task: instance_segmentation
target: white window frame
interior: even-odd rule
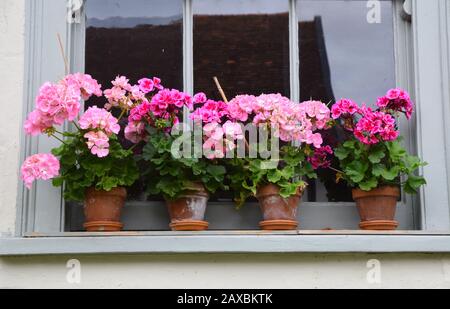
[[[90,234],[64,233],[64,208],[60,189],[55,189],[48,183],[42,182],[31,191],[26,190],[21,183],[17,203],[17,221],[16,238],[0,239],[0,255],[29,254],[167,252],[450,252],[450,156],[450,56],[450,4],[445,0],[394,0],[397,13],[401,11],[410,12],[412,23],[399,22],[399,13],[393,20],[402,26],[396,28],[396,56],[398,85],[412,90],[417,105],[416,126],[411,127],[412,136],[417,135],[417,144],[411,139],[408,146],[412,149],[417,148],[417,153],[430,164],[422,170],[429,184],[420,190],[420,203],[414,203],[419,209],[418,216],[420,232],[369,233],[360,231],[318,232],[301,231],[276,233],[268,235],[261,232],[242,233],[238,232],[206,232],[202,234],[165,233],[161,232],[123,233],[99,236]],[[73,69],[84,66],[83,58],[74,48],[74,37],[84,40],[80,32],[84,25],[72,26],[53,13],[65,10],[66,2],[58,0],[35,0],[27,2],[26,71],[24,120],[33,107],[35,94],[42,81],[61,79],[64,65],[59,52],[54,34],[58,32],[62,35]],[[22,140],[23,150],[22,159],[33,153],[45,151],[56,145],[47,138],[30,138],[24,135]],[[192,91],[192,77],[185,82],[185,91]],[[192,63],[185,62],[185,71],[192,75]],[[185,31],[192,28],[192,20],[185,20]],[[295,44],[297,34],[291,34],[291,44]],[[297,24],[291,15],[291,27]],[[294,67],[298,65],[298,59],[292,59]],[[192,49],[186,41],[183,48]],[[191,6],[187,5],[184,12],[189,12]],[[291,10],[295,8],[295,3],[291,2]],[[290,57],[299,57],[297,52]],[[32,236],[47,236],[41,239]],[[296,91],[291,93],[295,100]],[[293,80],[292,87],[297,86]]]

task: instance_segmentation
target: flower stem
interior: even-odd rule
[[[139,144],[140,146],[140,143],[136,143],[138,144],[135,144],[131,147],[127,150],[134,150]]]
[[[72,122],[79,132],[80,130],[81,132],[81,129],[74,120],[73,122]]]
[[[65,141],[53,134],[50,135],[62,143],[66,145],[67,145],[69,144],[65,143]]]
[[[343,171],[336,169],[332,167],[329,167],[329,170],[330,168],[333,172],[334,171],[338,173],[345,174]]]
[[[123,109],[118,119],[118,121],[120,121],[127,111],[128,110]]]

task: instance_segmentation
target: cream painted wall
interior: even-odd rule
[[[450,255],[324,255],[279,254],[275,255],[180,255],[118,256],[16,257],[0,258],[0,288],[135,288],[331,288],[386,288],[390,287],[407,288],[450,288]],[[0,125],[0,232],[4,236],[13,234],[15,223],[20,141],[24,77],[24,2],[32,0],[0,0],[0,90],[1,96],[0,105],[3,116]],[[69,284],[66,279],[68,271],[66,264],[68,260],[76,258],[81,262],[81,284]],[[368,271],[367,264],[370,259],[379,259],[381,268],[381,284],[369,284],[367,280]]]
[[[438,255],[317,255],[284,255],[166,255],[148,256],[116,256],[78,257],[81,264],[81,284],[69,284],[66,279],[68,271],[65,264],[74,257],[8,258],[0,259],[0,287],[61,288],[276,288],[439,288],[450,288],[450,256]],[[381,284],[368,284],[367,277],[369,270],[366,265],[370,259],[379,259],[381,267]]]
[[[0,124],[0,234],[13,234],[15,225],[16,205],[18,177],[19,154],[23,100],[24,40],[25,12],[25,0],[1,0],[0,5],[0,109],[2,115],[2,120]]]

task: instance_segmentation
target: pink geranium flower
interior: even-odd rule
[[[81,129],[88,130],[101,130],[105,132],[109,136],[113,134],[118,134],[120,130],[120,125],[119,127],[118,121],[111,113],[104,109],[98,108],[97,106],[93,106],[88,109],[79,120],[79,124]]]
[[[319,148],[315,149],[314,154],[313,156],[308,158],[308,160],[311,164],[314,169],[325,168],[327,168],[331,166],[331,161],[328,157],[334,153],[331,147],[329,146],[324,146]]]
[[[21,177],[25,184],[28,189],[31,189],[33,182],[38,179],[47,180],[51,179],[59,175],[60,164],[57,158],[51,154],[36,154],[26,159],[21,168]]]
[[[35,110],[29,114],[27,119],[25,122],[24,128],[27,134],[31,135],[36,136],[43,133],[46,129],[53,127],[54,123],[52,118],[38,110]]]
[[[341,99],[340,101],[336,102],[333,106],[331,111],[333,119],[337,119],[342,116],[351,116],[358,112],[359,108],[357,104],[351,100],[347,99]]]
[[[157,77],[154,77],[153,80],[154,87],[159,90],[163,90],[164,88],[161,84],[161,79]]]
[[[194,103],[197,104],[201,104],[206,102],[207,101],[207,97],[205,93],[201,92],[194,95]]]
[[[80,103],[81,97],[80,90],[72,85],[45,83],[40,89],[36,101],[36,109],[47,116],[52,119],[55,125],[62,125],[65,120],[73,121],[77,117],[80,110]]]
[[[393,141],[397,139],[399,135],[399,133],[395,125],[395,119],[389,114],[382,112],[375,112],[368,108],[365,108],[361,119],[357,123],[354,132],[355,137],[363,143],[368,145],[372,145],[384,141]]]
[[[396,87],[395,89],[390,89],[384,97],[378,98],[377,102],[377,106],[384,111],[391,113],[404,113],[409,120],[412,116],[414,107],[411,99],[409,94],[405,91]]]
[[[207,100],[202,107],[195,110],[191,115],[191,119],[203,121],[204,123],[221,122],[222,117],[226,116],[228,113],[228,107],[226,103],[219,101]]]
[[[232,121],[227,121],[223,126],[223,130],[224,134],[227,138],[231,138],[233,141],[236,140],[240,140],[244,139],[244,135],[242,130],[242,126],[240,124],[231,122]]]
[[[130,121],[124,131],[125,137],[128,140],[136,144],[144,140],[145,140],[146,135],[145,126],[143,122],[136,122],[132,121],[131,123]]]
[[[129,79],[124,76],[117,76],[115,80],[113,82],[112,80],[112,85],[119,88],[126,90],[128,90],[132,87],[131,86],[129,83]]]
[[[109,137],[102,131],[90,131],[83,136],[88,140],[86,144],[91,151],[92,154],[97,156],[101,158],[108,156],[109,152]]]
[[[142,92],[146,94],[152,92],[155,88],[155,84],[153,80],[148,78],[144,78],[138,81],[139,87]]]
[[[93,95],[98,97],[102,96],[101,85],[94,79],[89,75],[80,73],[77,73],[66,76],[62,82],[66,87],[74,87],[80,90],[81,96],[83,100],[87,100]]]
[[[228,112],[231,118],[242,122],[246,122],[249,118],[249,115],[254,112],[254,107],[256,104],[256,97],[248,95],[239,95],[229,102],[228,107]]]
[[[264,94],[257,97],[245,95],[234,98],[228,105],[228,113],[230,118],[235,121],[251,122],[255,125],[268,125],[273,129],[275,136],[280,138],[284,142],[295,142],[305,143],[320,147],[322,140],[320,133],[314,134],[314,131],[327,128],[330,119],[330,111],[326,105],[318,101],[310,101],[297,104],[279,94]]]

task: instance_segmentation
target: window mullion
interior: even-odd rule
[[[183,25],[183,56],[184,70],[183,74],[184,78],[184,91],[192,95],[194,91],[193,72],[193,19],[192,0],[184,0]]]
[[[290,75],[291,99],[295,102],[300,102],[300,87],[299,64],[299,44],[297,12],[296,8],[297,4],[297,0],[290,0],[289,14],[289,18],[290,40]]]

